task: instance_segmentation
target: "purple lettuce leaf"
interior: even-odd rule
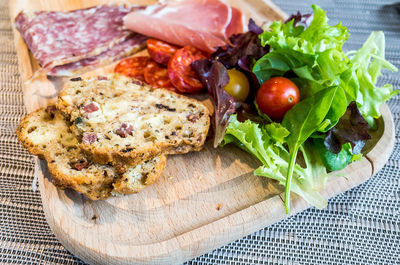
[[[293,26],[297,26],[298,24],[302,24],[303,26],[308,27],[312,20],[313,16],[313,14],[309,13],[310,14],[306,14],[302,15],[299,11],[295,14],[293,14],[284,22],[287,23],[294,19]]]
[[[248,27],[248,31],[251,32],[252,32],[258,35],[262,33],[263,33],[263,29],[255,23],[255,22],[251,17],[249,20]]]
[[[332,129],[328,131],[326,136],[324,142],[325,147],[334,154],[338,154],[341,150],[343,145],[347,143],[350,143],[353,149],[353,154],[359,154],[363,148],[367,140],[371,138],[368,132],[369,128],[368,122],[364,119],[359,110],[357,106],[356,102],[351,102],[347,108],[345,113],[338,122]]]
[[[248,27],[249,31],[245,33],[237,34],[232,35],[229,39],[231,43],[225,46],[218,47],[216,51],[212,54],[211,58],[222,63],[227,69],[232,69],[230,68],[237,67],[247,72],[251,72],[252,64],[268,52],[270,48],[261,46],[261,42],[257,36],[264,31],[250,18]]]
[[[249,31],[245,33],[235,34],[230,37],[230,43],[222,47],[218,47],[209,60],[205,59],[192,63],[192,67],[196,72],[200,80],[207,89],[210,97],[214,105],[215,111],[215,116],[213,124],[214,132],[214,147],[217,147],[222,140],[225,134],[225,130],[229,121],[230,115],[238,112],[239,116],[244,117],[250,117],[254,118],[254,111],[250,111],[252,102],[256,94],[259,84],[257,79],[251,70],[254,63],[269,51],[269,47],[262,47],[258,35],[264,31],[250,18],[248,26]],[[227,93],[224,88],[229,82],[229,77],[227,69],[235,68],[242,71],[246,75],[249,80],[251,89],[250,94],[246,102],[251,104],[239,102]]]
[[[213,126],[215,135],[214,138],[214,147],[216,147],[220,144],[224,137],[226,128],[229,121],[230,115],[236,112],[237,101],[225,91],[224,87],[229,83],[229,76],[227,70],[223,64],[215,60],[203,59],[192,63],[192,67],[196,72],[200,80],[206,87],[215,109],[214,111],[215,115]]]

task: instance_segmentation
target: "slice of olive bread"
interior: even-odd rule
[[[87,159],[82,151],[78,146],[78,142],[75,136],[69,128],[69,122],[66,121],[60,111],[56,110],[55,106],[50,106],[45,109],[40,109],[24,117],[21,121],[16,131],[18,138],[23,145],[31,153],[47,161],[49,171],[53,178],[53,183],[60,188],[71,188],[85,195],[92,200],[105,199],[113,195],[124,194],[129,194],[138,192],[148,185],[152,184],[161,174],[166,162],[166,155],[157,156],[141,164],[129,168],[124,174],[119,175],[113,166],[94,163]]]
[[[209,113],[206,107],[198,101],[178,94],[165,89],[159,89],[148,86],[140,82],[121,75],[108,75],[101,77],[95,77],[84,80],[80,78],[71,79],[60,93],[56,106],[67,116],[73,124],[71,128],[77,136],[81,147],[93,161],[103,164],[111,162],[118,164],[122,167],[128,165],[135,165],[147,160],[161,153],[172,154],[178,154],[201,150],[208,132],[210,121]]]

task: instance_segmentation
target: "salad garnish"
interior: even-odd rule
[[[192,66],[195,70],[200,80],[207,89],[209,95],[215,107],[215,111],[213,127],[215,136],[214,137],[214,147],[218,146],[224,137],[226,128],[228,124],[231,114],[236,113],[236,107],[237,101],[223,89],[229,82],[229,76],[227,70],[221,62],[213,60],[203,59],[192,63]]]
[[[381,116],[379,109],[382,104],[399,92],[389,84],[378,87],[376,83],[383,69],[397,72],[397,68],[385,60],[385,41],[383,32],[379,31],[373,32],[359,50],[344,53],[342,48],[349,36],[348,29],[340,23],[333,26],[329,25],[325,12],[320,7],[312,5],[313,14],[302,15],[298,13],[292,16],[285,22],[275,21],[265,31],[255,25],[254,20],[249,22],[249,32],[232,36],[230,40],[231,44],[220,48],[208,59],[195,62],[191,65],[199,76],[202,83],[207,87],[216,109],[215,127],[218,132],[213,143],[224,145],[232,143],[256,157],[262,165],[254,171],[255,175],[263,176],[276,180],[285,187],[285,209],[288,214],[290,210],[290,191],[295,192],[311,204],[321,209],[328,204],[319,192],[325,185],[329,172],[342,169],[352,162],[362,159],[362,150],[366,142],[370,137],[369,131],[377,128],[376,120]],[[267,103],[255,97],[261,86],[270,81],[273,77],[274,81],[282,79],[282,84],[295,84],[300,92],[300,99],[297,104],[292,104],[279,115],[268,116]],[[243,72],[250,82],[250,93],[245,100],[232,97],[225,90],[229,77],[227,70],[233,68]],[[279,94],[275,98],[293,100],[293,96],[284,98]],[[273,93],[285,93],[285,89],[275,89]]]
[[[262,46],[258,35],[264,31],[250,18],[248,25],[249,32],[238,34],[234,34],[229,39],[231,44],[222,47],[218,47],[216,51],[212,54],[210,59],[200,60],[192,63],[192,68],[196,71],[197,75],[207,89],[209,95],[215,106],[215,121],[213,124],[215,134],[214,139],[214,147],[217,147],[223,140],[230,116],[238,111],[241,112],[249,112],[256,115],[256,111],[252,104],[252,100],[255,96],[259,85],[258,81],[251,69],[254,63],[269,51],[269,47]],[[247,78],[251,88],[250,93],[246,100],[239,101],[225,91],[225,86],[229,83],[230,79],[227,70],[230,69],[236,69],[241,71]]]

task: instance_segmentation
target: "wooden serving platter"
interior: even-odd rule
[[[262,177],[253,176],[252,171],[260,165],[249,155],[232,146],[214,149],[209,141],[204,150],[184,155],[169,156],[166,168],[158,182],[137,194],[121,197],[111,198],[105,201],[90,201],[73,191],[61,191],[52,184],[45,162],[37,162],[36,174],[38,178],[45,216],[53,232],[64,246],[78,257],[91,264],[176,264],[195,257],[288,217],[284,211],[283,188],[275,182]],[[368,154],[360,161],[350,165],[339,173],[349,177],[331,177],[322,195],[329,198],[352,188],[367,180],[383,167],[392,151],[394,142],[394,128],[391,114],[387,106],[383,105],[381,110],[383,115],[379,122],[379,129],[367,146]],[[29,112],[54,100],[63,83],[62,79],[49,80],[44,77],[27,83],[38,66],[17,31],[14,31],[15,38],[24,92],[24,102]],[[107,2],[99,0],[54,0],[50,1],[30,0],[10,0],[10,13],[12,20],[21,9],[66,10],[86,7]],[[268,0],[231,0],[231,4],[240,8],[247,16],[251,15],[257,22],[270,21],[283,19],[287,16],[278,7]],[[311,206],[294,194],[291,204],[292,215]],[[110,72],[112,65],[87,74],[92,75]],[[155,1],[132,1],[139,4],[149,4]]]

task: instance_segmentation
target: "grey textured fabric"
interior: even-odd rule
[[[336,197],[331,199],[327,208],[321,211],[314,208],[308,210],[188,262],[186,264],[388,264],[400,264],[400,100],[399,96],[389,102],[396,126],[396,141],[394,151],[387,165],[374,177],[362,185]],[[41,205],[40,194],[31,189],[34,168],[33,157],[23,150],[14,135],[14,131],[20,118],[25,113],[10,20],[8,14],[7,0],[0,0],[0,7],[0,240],[0,264],[85,264],[68,252],[53,235],[45,220]],[[317,3],[328,12],[332,24],[340,21],[350,29],[351,35],[347,49],[357,49],[372,30],[384,30],[387,38],[387,58],[400,68],[400,16],[392,9],[383,6],[394,2],[377,0],[324,0]],[[299,10],[309,12],[312,1],[275,0],[288,14]],[[400,73],[386,73],[380,82],[392,82],[397,90],[400,86]]]

